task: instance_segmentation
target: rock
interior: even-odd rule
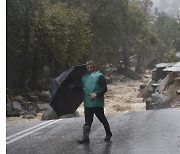
[[[170,107],[170,105],[172,101],[172,97],[170,96],[166,96],[162,94],[152,94],[151,98],[148,98],[146,101],[146,108],[147,110],[152,109],[161,109]]]
[[[32,109],[33,110],[30,110],[28,111],[29,115],[37,116],[37,115],[36,111]]]
[[[27,111],[23,109],[22,109],[20,113],[21,115],[25,115],[28,114],[28,111]]]
[[[153,104],[152,106],[153,100],[152,102],[152,97],[148,97],[146,100],[146,110],[152,110],[153,108]]]
[[[48,103],[50,102],[51,94],[50,96],[50,91],[42,91],[39,95],[40,100],[41,100]]]
[[[39,101],[39,97],[34,95],[30,95],[29,98],[30,101],[34,102],[38,102]]]
[[[19,117],[20,115],[20,114],[19,110],[15,110],[14,108],[14,110],[6,109],[6,116],[9,117]]]
[[[13,109],[20,110],[18,111],[22,110],[22,108],[21,104],[15,101],[13,101],[12,104]]]
[[[53,87],[54,82],[54,78],[48,78],[43,80],[42,90],[48,91],[47,90],[51,91]]]
[[[31,109],[29,110],[23,110],[19,113],[22,115],[30,115],[37,116],[37,114],[35,110]]]
[[[38,104],[38,110],[43,111],[41,110],[45,110],[49,108],[49,104],[47,103],[43,103],[45,104]]]
[[[142,91],[147,85],[148,84],[142,83],[140,86],[140,91]]]
[[[112,81],[110,77],[106,76],[105,77],[107,84],[113,83],[112,82]]]
[[[54,110],[53,110],[51,106],[49,106],[49,108],[45,111],[43,113],[41,117],[41,120],[47,120],[58,119],[58,117]]]
[[[41,90],[46,91],[51,91],[53,87],[54,82],[54,78],[44,78],[38,81],[38,86]]]
[[[42,101],[39,101],[35,103],[39,104],[44,104],[44,102]]]
[[[18,95],[14,97],[13,100],[19,102],[23,102],[23,97],[20,95]]]

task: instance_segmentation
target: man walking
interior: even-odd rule
[[[106,133],[106,135],[104,139],[105,141],[109,141],[111,139],[112,135],[108,121],[104,114],[104,94],[107,90],[107,86],[106,81],[103,75],[100,71],[96,71],[95,65],[93,61],[90,61],[86,63],[88,74],[83,75],[82,79],[82,83],[84,95],[84,107],[85,119],[85,123],[83,127],[83,136],[79,141],[78,139],[78,143],[82,144],[91,142],[90,141],[89,139],[89,135],[93,119],[94,113],[96,116],[103,125]]]

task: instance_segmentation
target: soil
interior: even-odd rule
[[[142,98],[137,98],[137,96],[139,93],[139,87],[141,83],[148,83],[148,82],[151,78],[151,73],[147,71],[143,76],[141,80],[129,80],[125,82],[117,81],[110,84],[108,84],[108,90],[106,94],[105,95],[105,114],[108,115],[116,113],[120,113],[131,112],[146,110],[145,107],[146,106],[145,102],[143,102]],[[38,113],[36,118],[32,119],[25,119],[21,117],[7,117],[6,119],[6,123],[11,124],[11,123],[15,123],[25,121],[40,120],[41,118],[42,113]],[[84,109],[82,104],[77,110],[78,111],[80,116],[83,116]]]

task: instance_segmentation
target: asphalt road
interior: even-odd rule
[[[81,145],[77,144],[77,140],[82,134],[82,127],[84,122],[84,118],[75,118],[46,121],[36,122],[20,123],[12,125],[7,125],[6,152],[8,154],[180,154],[180,107],[175,109],[164,109],[160,110],[148,111],[135,112],[123,114],[115,114],[107,117],[109,122],[112,129],[113,136],[111,141],[105,142],[103,139],[105,135],[104,129],[100,122],[95,117],[92,127],[90,136],[90,140],[91,140],[89,144]]]

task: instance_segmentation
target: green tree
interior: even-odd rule
[[[7,83],[11,85],[18,86],[22,87],[29,76],[31,72],[32,55],[33,49],[33,38],[36,19],[36,15],[35,10],[37,10],[38,6],[38,2],[37,2],[33,0],[18,0],[16,1],[12,0],[8,0],[7,3]]]
[[[150,16],[151,10],[151,8],[153,4],[152,0],[130,0],[130,2],[132,2],[136,4],[142,9],[146,16]]]
[[[144,65],[146,57],[152,53],[157,43],[157,39],[156,35],[152,32],[149,22],[148,17],[144,12],[139,6],[132,2],[133,3],[129,3],[129,18],[130,32],[132,40],[131,50],[134,50],[134,55],[135,53],[138,57],[136,69],[137,70]]]
[[[177,41],[180,35],[179,28],[179,23],[177,19],[167,15],[165,13],[161,13],[160,15],[154,23],[153,26],[153,30],[157,35],[161,41],[162,42],[162,46],[164,46],[163,50],[165,51],[161,51],[163,55],[164,52],[168,52],[169,50],[174,48],[175,41],[176,43],[179,41]]]
[[[48,4],[44,6],[44,12],[43,19],[44,27],[43,25],[44,30],[46,33],[46,40],[45,40],[48,48],[49,48],[54,60],[62,67],[64,68],[68,68],[73,65],[78,64],[79,62],[86,53],[87,52],[87,48],[91,38],[90,29],[90,25],[88,21],[88,15],[83,12],[82,10],[73,8],[68,8],[62,3],[56,2],[58,3],[52,4]]]
[[[23,87],[29,79],[31,88],[37,88],[36,86],[38,81],[42,76],[43,65],[47,65],[51,66],[53,74],[56,76],[61,72],[72,65],[78,64],[87,51],[88,45],[91,38],[90,31],[90,26],[88,20],[88,15],[83,11],[79,9],[72,8],[68,8],[65,4],[59,3],[55,5],[51,2],[42,0],[38,1],[32,0],[19,0],[15,1],[9,0],[7,2],[7,86]]]

